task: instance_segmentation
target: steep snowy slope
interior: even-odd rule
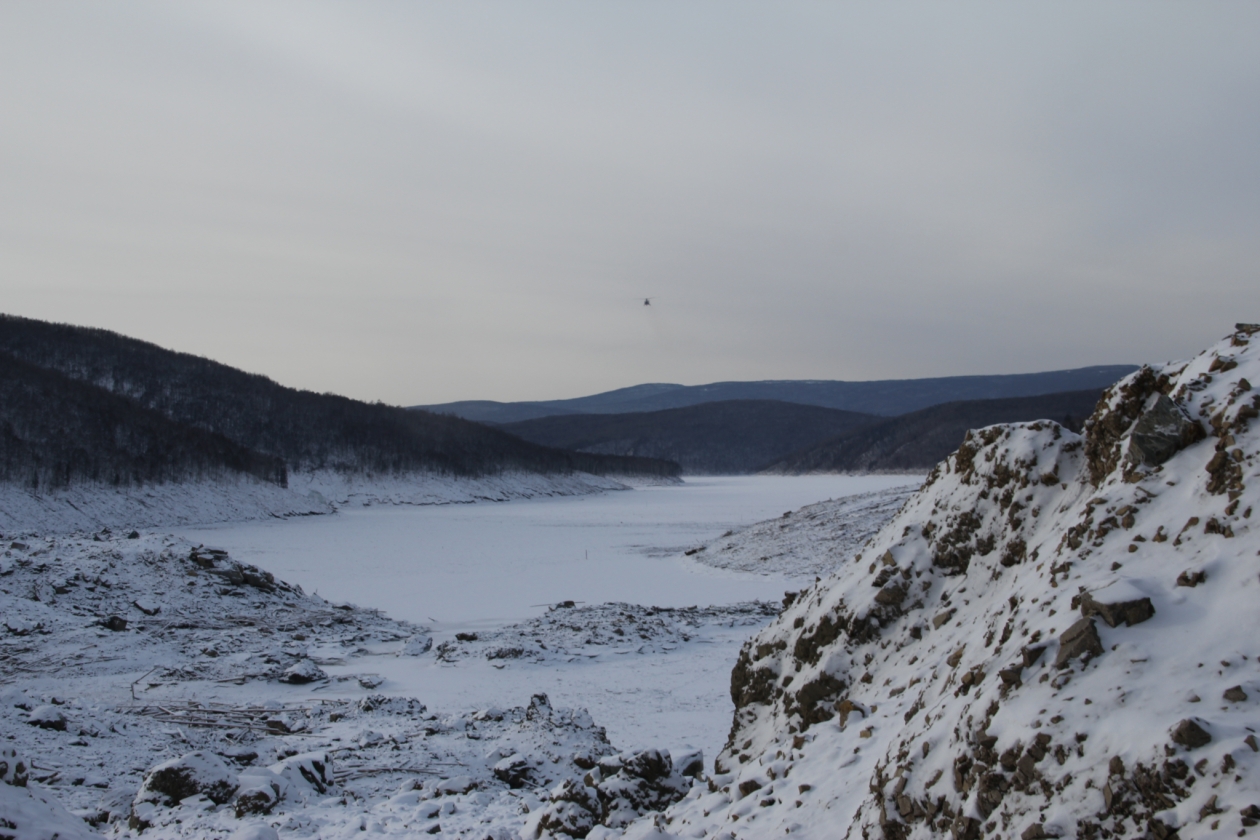
[[[992,427],[971,433],[960,449],[934,470],[921,492],[841,571],[792,597],[780,617],[745,646],[731,678],[737,709],[729,741],[707,792],[699,787],[663,816],[626,832],[630,836],[926,838],[1155,837],[1232,837],[1252,833],[1260,818],[1260,542],[1252,519],[1260,498],[1260,400],[1250,382],[1260,380],[1260,326],[1239,325],[1237,332],[1188,363],[1142,368],[1109,390],[1080,437],[1049,421]]]

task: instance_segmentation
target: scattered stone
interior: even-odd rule
[[[933,628],[938,629],[945,624],[952,618],[956,611],[953,607],[935,615],[932,620]]]
[[[1073,659],[1082,658],[1086,659],[1102,655],[1104,650],[1094,622],[1091,617],[1085,617],[1070,626],[1059,638],[1060,647],[1055,662],[1056,667],[1063,667]]]
[[[128,624],[127,620],[117,616],[110,616],[100,622],[100,625],[111,631],[118,632],[126,631]]]
[[[1223,694],[1223,698],[1228,701],[1237,703],[1246,701],[1249,698],[1240,685],[1227,689]]]
[[[1173,729],[1171,735],[1174,742],[1189,749],[1195,749],[1209,744],[1212,739],[1209,733],[1193,720],[1189,719],[1183,719]]]
[[[1206,572],[1199,570],[1194,571],[1186,570],[1181,573],[1176,580],[1176,585],[1184,587],[1194,587],[1207,581],[1207,577]]]
[[[404,643],[398,655],[401,656],[418,656],[423,654],[432,648],[432,637],[422,634],[417,634],[408,638]]]
[[[1023,667],[1029,668],[1039,661],[1046,648],[1045,644],[1044,645],[1028,646],[1022,649]]]

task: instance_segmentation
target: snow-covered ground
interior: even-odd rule
[[[899,486],[819,502],[796,511],[785,512],[780,518],[766,521],[723,535],[717,540],[688,549],[687,555],[713,567],[767,575],[809,578],[829,574],[844,560],[856,553],[906,502],[922,483],[920,477],[904,476]]]
[[[179,535],[113,533],[16,539],[0,561],[0,670],[5,675],[0,727],[33,768],[31,791],[46,790],[114,835],[128,834],[128,817],[151,823],[144,836],[208,836],[260,819],[200,798],[172,810],[134,799],[147,769],[198,749],[230,758],[240,750],[258,755],[224,771],[209,758],[196,765],[241,787],[280,776],[281,799],[265,819],[300,836],[353,834],[365,825],[405,835],[439,826],[446,836],[510,836],[548,804],[538,787],[581,778],[592,759],[632,749],[620,770],[606,760],[601,789],[627,814],[684,785],[675,771],[649,782],[633,774],[655,747],[682,761],[701,752],[710,766],[730,724],[729,671],[742,642],[775,614],[790,577],[713,569],[684,556],[685,548],[817,500],[903,485],[904,477],[817,477],[715,479],[620,493],[489,505],[343,507],[337,515],[186,530]],[[292,766],[323,752],[337,783],[322,794]],[[39,800],[1,788],[7,814],[39,809]],[[414,707],[381,707],[375,696],[414,697],[428,709]],[[278,583],[279,579],[319,591],[336,603]],[[515,788],[503,780],[524,768],[526,781]],[[346,599],[390,613],[337,606]],[[105,626],[111,615],[128,621],[125,630]],[[203,542],[228,553],[193,552]],[[285,682],[307,671],[312,683]]]

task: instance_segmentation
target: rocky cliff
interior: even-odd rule
[[[1080,436],[1048,421],[981,428],[933,471],[921,492],[839,572],[788,598],[780,618],[746,644],[732,675],[734,725],[707,792],[698,790],[655,822],[655,836],[917,838],[1156,837],[1233,837],[1255,832],[1260,816],[1260,542],[1253,508],[1260,507],[1260,399],[1250,382],[1260,381],[1260,326],[1240,325],[1235,333],[1189,362],[1141,368],[1108,390]]]

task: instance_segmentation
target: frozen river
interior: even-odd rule
[[[801,581],[717,570],[685,558],[683,551],[739,528],[818,501],[913,483],[907,476],[695,477],[680,486],[652,487],[590,496],[448,506],[379,506],[345,510],[333,516],[179,530],[188,539],[227,549],[236,559],[255,564],[328,599],[379,608],[393,616],[429,626],[438,642],[458,631],[481,630],[540,615],[548,604],[568,599],[593,604],[615,601],[661,606],[714,605],[755,599],[776,600]],[[700,745],[711,760],[730,726],[729,673],[742,642],[752,631],[746,627],[714,632],[669,654],[583,661],[559,667],[516,664],[501,670],[479,661],[443,666],[427,655],[419,660],[382,657],[383,692],[415,695],[436,709],[521,705],[533,691],[546,691],[555,704],[587,707],[619,747]]]
[[[380,608],[394,617],[450,629],[514,621],[539,614],[539,606],[563,600],[594,602],[620,601],[659,606],[703,605],[783,597],[784,579],[718,571],[683,557],[683,551],[741,527],[817,501],[908,484],[906,476],[836,476],[768,477],[694,477],[681,486],[650,487],[588,496],[460,505],[347,508],[334,516],[215,526],[179,531],[189,539],[228,549],[232,555],[333,600]]]

